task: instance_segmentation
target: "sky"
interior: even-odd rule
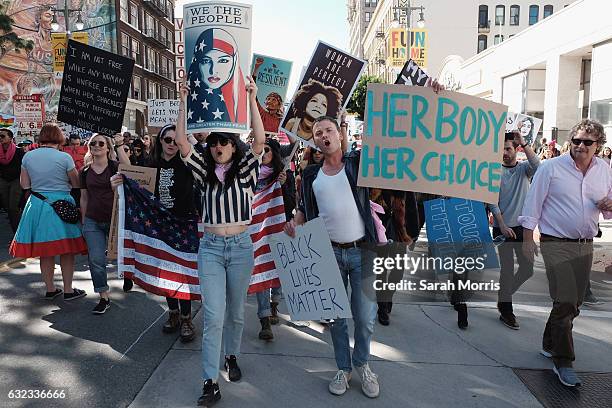
[[[302,68],[307,64],[318,40],[321,40],[342,50],[349,51],[349,28],[347,20],[346,4],[344,0],[241,0],[236,3],[253,4],[253,15],[252,52],[288,60],[294,62],[287,96],[291,97],[297,87]],[[175,17],[183,17],[183,4],[198,3],[200,1],[176,0]]]

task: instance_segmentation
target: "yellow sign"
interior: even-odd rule
[[[61,77],[63,73],[65,60],[68,37],[66,33],[51,33],[51,41],[53,53],[53,70],[56,75],[57,76]],[[88,44],[88,32],[73,32],[70,38],[75,41],[85,44]]]
[[[406,30],[401,28],[397,28],[395,29],[391,29],[389,33],[388,44],[388,53],[387,66],[398,68],[402,68],[404,64],[407,60],[407,39]]]
[[[410,36],[410,52],[409,57],[423,69],[427,66],[427,33],[426,29],[411,29]]]

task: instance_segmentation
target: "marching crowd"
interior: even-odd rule
[[[424,223],[422,204],[427,195],[357,186],[360,152],[358,140],[349,147],[346,121],[322,115],[314,120],[310,130],[315,145],[294,153],[295,139],[288,147],[266,136],[256,97],[257,86],[250,77],[246,86],[250,100],[251,144],[245,143],[234,133],[185,134],[185,101],[190,87],[183,85],[180,92],[181,103],[177,123],[164,126],[156,136],[133,140],[129,133],[110,135],[95,134],[82,146],[78,135],[67,140],[56,124],[45,124],[35,145],[24,148],[16,147],[10,129],[0,129],[0,196],[15,235],[9,251],[13,257],[40,257],[40,268],[46,288],[45,298],[72,301],[86,295],[85,291],[73,286],[75,254],[87,254],[94,291],[101,297],[92,313],[103,314],[111,305],[106,266],[106,255],[115,189],[124,181],[118,164],[131,164],[158,169],[154,196],[177,217],[201,216],[204,229],[197,258],[203,301],[202,371],[203,391],[198,403],[206,406],[221,398],[218,382],[221,355],[231,382],[243,377],[238,364],[244,321],[244,304],[254,262],[253,245],[247,229],[252,219],[251,203],[255,193],[276,179],[281,183],[286,219],[285,233],[294,236],[296,227],[320,216],[325,223],[345,286],[350,285],[350,302],[354,325],[354,346],[351,353],[348,322],[344,318],[328,322],[338,370],[328,386],[331,393],[339,396],[346,392],[355,369],[365,395],[372,398],[379,396],[379,383],[368,362],[376,317],[381,325],[389,325],[393,293],[367,295],[372,288],[364,287],[361,244],[391,242],[413,245]],[[604,128],[593,120],[583,120],[571,130],[569,143],[557,154],[555,146],[543,141],[539,155],[518,133],[506,133],[499,203],[488,207],[493,215],[493,236],[503,235],[506,241],[498,247],[501,267],[498,301],[501,322],[513,329],[520,328],[512,307],[512,296],[533,273],[534,255],[539,252],[533,235],[537,225],[553,306],[544,333],[541,354],[553,360],[553,369],[565,386],[576,386],[581,382],[571,366],[575,358],[572,337],[572,324],[587,293],[593,253],[593,238],[597,233],[600,214],[612,219],[612,172]],[[191,301],[167,297],[169,313],[163,332],[180,332],[181,341],[190,342],[196,337],[191,315]],[[258,315],[261,325],[260,340],[273,339],[272,324],[277,324],[281,287],[257,293]],[[467,329],[467,308],[464,299],[454,303],[460,329]],[[53,276],[56,256],[60,259],[63,289],[56,287]],[[78,222],[66,222],[77,204],[80,209]],[[122,286],[127,293],[133,286],[128,278]],[[517,161],[518,151],[524,151],[527,161]],[[434,81],[435,93],[442,87]]]

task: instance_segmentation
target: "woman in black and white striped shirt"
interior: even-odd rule
[[[185,100],[190,89],[185,85],[180,92],[181,102],[175,140],[183,159],[191,169],[195,179],[202,185],[203,217],[205,232],[200,244],[198,260],[200,284],[203,298],[204,320],[202,347],[203,376],[204,382],[203,393],[198,404],[209,404],[221,398],[217,384],[222,337],[225,357],[225,367],[228,372],[230,381],[239,381],[241,374],[235,357],[239,354],[244,322],[244,305],[254,263],[253,246],[247,227],[251,220],[251,205],[257,182],[265,138],[264,128],[256,103],[257,86],[250,77],[247,86],[254,139],[250,148],[243,150],[237,134],[212,132],[206,139],[207,144],[203,154],[196,151],[188,141],[185,132]]]

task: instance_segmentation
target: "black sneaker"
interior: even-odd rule
[[[98,304],[96,305],[92,311],[93,314],[104,314],[106,310],[110,307],[110,300],[108,299],[101,298]]]
[[[505,325],[511,329],[515,330],[519,330],[520,327],[516,319],[515,315],[512,313],[510,314],[504,314],[500,315],[499,320]]]
[[[86,296],[86,291],[74,288],[73,289],[73,293],[64,293],[64,300],[66,301],[70,301],[78,299]]]
[[[212,379],[208,379],[204,381],[203,392],[202,396],[198,399],[197,406],[210,406],[219,400],[220,400],[221,396],[218,384],[212,382]]]
[[[55,291],[51,292],[46,292],[44,299],[48,300],[52,300],[56,298],[62,294],[63,292],[63,290],[58,288]]]
[[[133,287],[133,282],[131,279],[125,278],[124,277],[123,290],[125,292],[129,292]]]
[[[237,364],[237,360],[235,355],[230,355],[229,357],[225,356],[225,362],[224,366],[228,374],[230,382],[235,382],[240,380],[242,375],[240,369]]]

